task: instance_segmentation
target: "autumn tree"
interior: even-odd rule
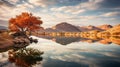
[[[22,32],[26,34],[26,31],[30,31],[28,32],[33,31],[34,31],[39,29],[43,27],[39,26],[43,23],[40,17],[33,16],[32,14],[27,12],[25,12],[21,13],[21,14],[16,16],[15,18],[11,18],[9,21],[9,27],[10,31],[17,32]]]

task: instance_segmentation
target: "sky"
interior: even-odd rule
[[[3,26],[8,26],[8,20],[11,18],[16,16],[17,15],[21,14],[21,12],[29,12],[33,14],[35,16],[39,16],[43,22],[42,26],[45,28],[51,27],[57,24],[62,22],[66,22],[77,26],[97,25],[109,24],[113,25],[120,24],[120,0],[0,0],[0,25]]]

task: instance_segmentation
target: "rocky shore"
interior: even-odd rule
[[[0,50],[2,50],[2,49],[7,49],[7,48],[13,47],[13,48],[22,48],[22,47],[25,47],[31,44],[30,43],[36,43],[38,42],[37,39],[34,39],[30,37],[30,38],[28,36],[19,33],[19,34],[18,33],[15,33],[15,34],[10,34],[6,32],[0,33]],[[18,35],[17,34],[18,34]]]

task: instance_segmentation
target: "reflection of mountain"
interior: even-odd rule
[[[57,43],[61,44],[62,45],[67,45],[74,42],[86,42],[91,43],[98,42],[104,44],[109,44],[114,43],[120,45],[120,37],[118,36],[110,36],[107,38],[102,39],[100,38],[97,39],[94,37],[92,38],[88,38],[74,37],[63,37],[65,36],[59,37],[45,36],[40,36],[40,38],[43,38],[51,40],[56,42]],[[94,38],[96,39],[92,39]]]
[[[56,42],[57,43],[62,44],[60,45],[65,45],[69,44],[73,42],[78,42],[82,39],[79,37],[56,37],[46,36],[44,37],[44,36],[40,38],[43,38],[48,39]]]
[[[113,36],[111,37],[110,38],[111,42],[112,42],[116,44],[120,45],[120,36]]]
[[[112,28],[107,30],[109,32],[114,35],[120,35],[120,24],[118,25],[117,25]]]
[[[69,44],[73,42],[79,42],[80,40],[80,38],[78,37],[66,37],[68,38],[64,37],[56,37],[55,40],[55,42],[59,43],[63,45],[65,45]]]
[[[78,37],[63,37],[65,36],[61,37],[57,37],[47,36],[40,36],[40,38],[43,38],[51,40],[56,42],[57,43],[61,44],[62,45],[67,45],[74,42],[81,42],[79,41],[84,42],[89,42],[90,43],[98,41],[96,40],[90,39]]]

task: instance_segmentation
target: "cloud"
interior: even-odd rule
[[[80,3],[79,6],[84,9],[91,10],[97,10],[110,9],[120,9],[120,1],[116,0],[89,0],[86,2]]]
[[[91,10],[95,10],[99,8],[100,7],[99,4],[104,1],[102,0],[89,0],[89,1],[84,3],[80,3],[79,6],[84,9]]]
[[[28,0],[29,2],[30,3],[36,6],[44,7],[48,7],[47,6],[55,4],[57,2],[54,0]]]
[[[75,5],[77,6],[65,6],[53,8],[50,9],[51,11],[60,12],[68,13],[73,14],[80,14],[86,11],[85,9],[81,9],[80,10],[79,5]]]
[[[120,0],[102,0],[104,1],[100,3],[100,6],[104,8],[120,8]]]
[[[7,21],[12,17],[14,17],[22,12],[31,12],[27,9],[30,8],[35,8],[33,6],[27,3],[20,4],[18,5],[14,5],[14,7],[8,6],[6,3],[5,5],[3,1],[0,7],[0,20]],[[5,0],[5,2],[6,2],[6,1]]]
[[[105,13],[100,16],[109,17],[120,16],[120,12],[107,12],[109,13]]]
[[[78,17],[82,20],[90,20],[99,19],[101,17],[95,16],[80,16]]]
[[[20,0],[8,0],[8,2],[13,3],[11,4],[15,4]]]
[[[54,11],[62,11],[68,8],[65,6],[57,8],[52,8],[49,10]]]
[[[16,7],[23,8],[34,8],[34,6],[33,5],[28,3],[24,3],[24,4],[17,5]]]
[[[78,14],[82,13],[86,11],[85,9],[82,9],[74,12],[73,10],[72,13],[73,14]]]
[[[83,8],[91,10],[102,9],[117,9],[115,8],[120,9],[120,1],[118,0],[90,0],[87,2],[83,3],[82,2],[80,6]]]
[[[14,7],[14,4],[13,4],[6,0],[0,0],[0,5],[2,5],[10,7]]]
[[[58,12],[54,14],[55,17],[59,19],[59,18],[64,19],[69,18],[74,16],[75,15],[71,16],[68,14],[66,14]]]
[[[103,2],[103,0],[89,0],[85,2],[80,2],[79,4],[72,6],[64,6],[58,7],[54,7],[50,9],[51,11],[60,12],[68,13],[72,14],[76,14],[77,15],[90,10],[96,10],[101,7],[100,6],[99,4]]]
[[[9,13],[10,15],[11,9],[13,9],[13,7],[9,7],[9,6],[3,4],[3,5],[0,6],[0,20],[7,20],[8,18]]]
[[[45,6],[47,5],[41,1],[43,0],[29,0],[30,3],[36,6],[46,7]]]

